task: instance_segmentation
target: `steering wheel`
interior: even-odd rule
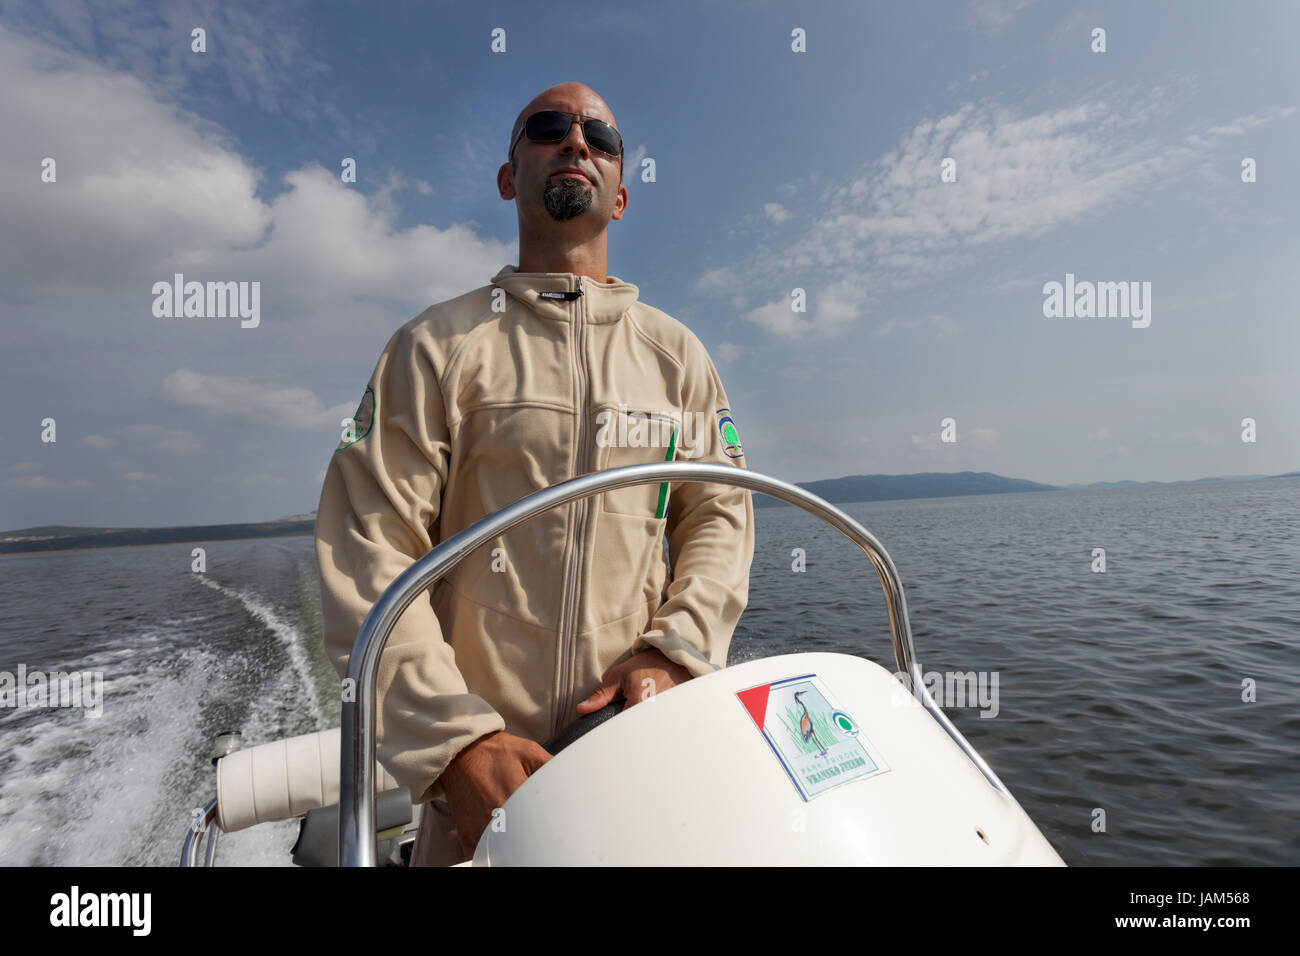
[[[548,753],[555,755],[581,737],[621,712],[626,702],[624,698],[619,699],[592,713],[583,716],[560,732],[552,741],[546,744],[544,748]]]

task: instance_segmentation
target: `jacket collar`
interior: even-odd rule
[[[610,323],[618,321],[638,299],[639,287],[610,275],[606,283],[599,283],[589,277],[568,273],[519,273],[515,265],[505,265],[491,280],[492,286],[498,286],[541,316],[568,322],[572,319],[575,299],[543,297],[541,293],[572,293],[577,291],[581,280],[582,302],[587,320],[594,323]]]

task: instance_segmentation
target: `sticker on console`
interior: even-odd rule
[[[852,718],[834,701],[823,683],[813,673],[754,687],[737,693],[737,697],[761,732],[803,799],[807,801],[837,786],[886,772],[890,769]]]

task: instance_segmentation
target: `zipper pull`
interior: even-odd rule
[[[578,276],[578,287],[576,292],[543,291],[538,293],[539,298],[569,301],[573,301],[584,295],[582,288],[582,276]]]

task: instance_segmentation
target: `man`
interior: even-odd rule
[[[505,266],[486,286],[430,308],[397,331],[382,352],[355,418],[326,473],[318,510],[316,548],[321,577],[325,646],[341,676],[364,616],[395,577],[441,540],[541,488],[590,472],[678,456],[745,467],[740,441],[719,376],[699,339],[678,321],[638,300],[638,287],[607,274],[606,230],[627,208],[621,135],[605,102],[582,83],[563,83],[536,96],[515,121],[508,159],[497,172],[500,196],[516,202],[520,240],[519,267]],[[381,762],[424,808],[412,864],[446,864],[466,860],[508,796],[551,757],[540,743],[622,695],[628,706],[724,665],[731,635],[747,601],[754,537],[751,493],[722,484],[667,483],[620,489],[551,510],[479,548],[405,612],[389,638],[379,666],[378,753]],[[671,432],[668,448],[642,439]],[[665,533],[673,571],[669,582],[663,550]]]

